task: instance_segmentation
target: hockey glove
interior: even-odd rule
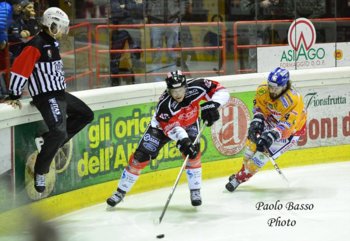
[[[257,136],[262,134],[262,133],[264,129],[264,116],[261,114],[256,114],[250,124],[248,132],[248,137],[252,142],[257,143]]]
[[[194,159],[197,156],[198,152],[196,147],[189,138],[183,138],[177,142],[177,147],[186,157],[188,154],[190,159]]]
[[[212,101],[208,101],[208,102],[201,104],[201,117],[204,123],[207,123],[207,126],[212,126],[214,122],[218,120],[220,117],[220,115],[218,109],[220,106],[220,104],[216,102]]]
[[[273,143],[275,141],[278,139],[279,139],[279,133],[275,131],[271,130],[272,131],[267,131],[262,133],[262,135],[258,138],[256,143],[257,147],[257,151],[262,152],[264,152],[266,148],[267,149],[270,148],[270,147]]]

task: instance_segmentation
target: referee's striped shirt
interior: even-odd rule
[[[27,43],[25,47],[19,56],[15,60],[12,67],[9,90],[10,90],[10,95],[12,99],[16,99],[20,98],[24,87],[28,79],[28,84],[29,92],[32,97],[39,96],[45,93],[64,90],[66,88],[66,84],[64,76],[63,65],[59,52],[59,45],[57,41],[46,33],[45,32],[41,32]]]

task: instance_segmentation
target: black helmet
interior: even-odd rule
[[[173,89],[188,85],[187,84],[186,82],[186,78],[183,74],[181,70],[177,70],[172,72],[167,73],[167,78],[165,79],[167,86],[168,89]]]

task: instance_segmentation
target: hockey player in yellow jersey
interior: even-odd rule
[[[245,182],[261,169],[266,163],[269,158],[263,158],[262,152],[269,156],[274,160],[295,145],[305,130],[307,115],[302,96],[293,88],[289,77],[290,75],[288,70],[278,67],[269,73],[267,81],[258,86],[254,100],[253,114],[254,116],[250,124],[248,132],[248,138],[243,159],[243,164],[241,169],[237,173],[230,176],[229,181],[225,186],[228,191],[233,192],[241,183]]]

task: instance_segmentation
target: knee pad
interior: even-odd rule
[[[149,161],[151,157],[151,155],[139,150],[138,148],[133,155],[136,160],[141,163]]]
[[[135,153],[130,156],[129,160],[129,164],[127,168],[129,172],[136,175],[140,175],[142,169],[143,169],[147,166],[150,161],[150,156],[147,154],[136,150]]]
[[[186,166],[186,169],[191,169],[200,168],[201,166],[201,152],[199,152],[196,157],[197,158],[191,159],[189,159]]]
[[[245,145],[244,159],[248,160],[251,159],[254,155],[256,151],[256,144],[250,140],[248,139]]]
[[[255,164],[253,160],[252,161],[251,159],[247,161],[245,165],[245,167],[248,171],[249,170],[250,173],[253,174],[257,173],[260,169],[260,167]]]

